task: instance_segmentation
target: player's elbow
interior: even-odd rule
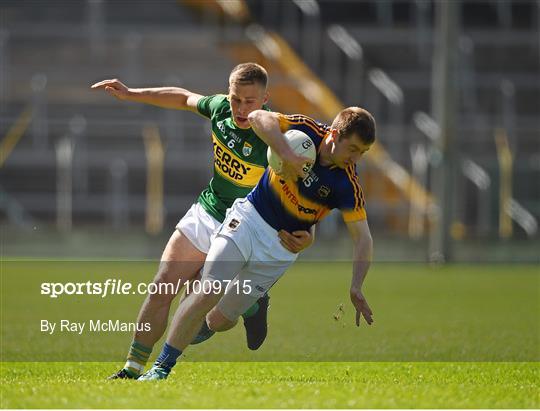
[[[265,111],[263,110],[255,110],[248,114],[248,120],[251,126],[256,126],[260,124],[261,124]]]

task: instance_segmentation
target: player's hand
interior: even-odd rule
[[[117,79],[111,79],[109,80],[104,80],[100,82],[96,83],[91,86],[91,89],[102,89],[108,92],[115,97],[119,99],[126,99],[129,95],[129,89],[127,86]]]
[[[283,230],[278,231],[278,236],[282,245],[288,250],[293,253],[298,253],[303,250],[309,247],[313,242],[313,238],[312,234],[308,231],[295,231],[291,233],[290,232]]]
[[[285,179],[289,179],[295,181],[299,178],[304,179],[307,175],[308,167],[306,167],[306,164],[310,164],[311,160],[307,157],[299,156],[292,152],[288,157],[282,158],[282,166],[280,172],[277,174],[281,177]]]
[[[372,315],[373,314],[365,298],[360,290],[358,289],[351,288],[350,293],[350,299],[356,310],[356,325],[359,326],[360,324],[360,319],[362,315],[369,326],[373,323]]]

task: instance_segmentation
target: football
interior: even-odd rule
[[[290,147],[296,154],[310,159],[310,161],[305,164],[304,169],[307,173],[311,169],[316,159],[317,150],[315,145],[311,138],[305,133],[299,130],[290,130],[283,134]],[[279,155],[268,146],[267,157],[269,165],[275,172],[280,173],[281,171],[283,162]]]

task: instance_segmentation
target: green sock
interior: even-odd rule
[[[259,305],[258,302],[256,302],[241,316],[245,319],[249,318],[253,316],[257,313],[259,309]]]
[[[133,341],[130,347],[126,363],[124,368],[131,376],[136,377],[141,375],[152,351],[152,347],[147,347],[135,341]]]

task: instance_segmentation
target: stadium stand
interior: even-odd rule
[[[2,1],[2,30],[0,46],[2,100],[0,131],[5,136],[27,106],[32,108],[33,120],[0,171],[4,219],[21,222],[30,217],[50,220],[56,218],[58,173],[55,147],[67,137],[73,141],[73,219],[82,222],[103,222],[125,213],[121,224],[138,224],[145,219],[146,164],[142,130],[146,123],[158,124],[166,151],[164,196],[167,224],[172,224],[206,183],[211,173],[209,131],[204,121],[190,114],[118,102],[88,90],[90,83],[108,77],[118,77],[131,86],[178,85],[205,93],[224,91],[225,74],[236,63],[234,49],[222,46],[245,41],[244,28],[253,21],[279,32],[305,63],[345,104],[362,104],[375,113],[379,123],[379,140],[402,168],[414,174],[412,154],[420,145],[428,153],[430,144],[424,129],[431,102],[431,51],[433,43],[433,6],[431,2],[399,1],[286,1],[274,3],[253,1],[241,2],[251,15],[230,28],[225,18],[216,17],[211,10],[194,13],[186,1],[132,2],[132,7],[125,7],[122,2],[78,0],[55,7],[53,2]],[[494,137],[496,127],[506,129],[515,159],[513,197],[537,219],[540,215],[540,186],[533,184],[540,175],[539,131],[540,103],[538,3],[522,0],[514,2],[468,1],[461,6],[463,30],[459,45],[460,70],[459,149],[465,163],[478,166],[492,183],[487,204],[496,203],[498,167]],[[370,221],[383,229],[404,232],[408,229],[410,205],[390,189],[379,189],[380,174],[367,166],[365,184],[370,196]],[[478,227],[479,213],[489,212],[487,226],[497,218],[495,207],[479,208],[477,190],[469,176],[479,169],[469,168],[462,178],[457,219],[472,228],[472,233],[483,233]],[[289,86],[279,78],[275,82],[283,87]]]

